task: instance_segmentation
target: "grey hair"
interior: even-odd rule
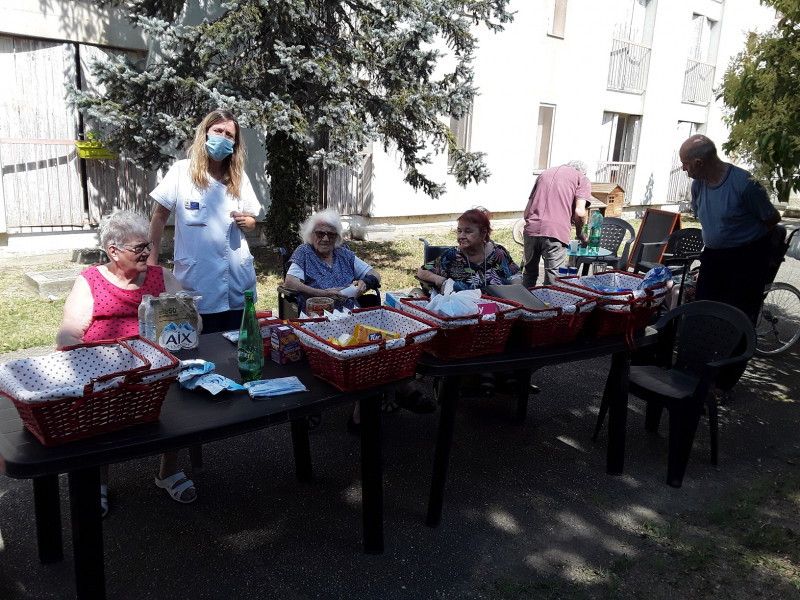
[[[340,247],[343,243],[343,226],[339,215],[336,210],[330,208],[315,213],[310,216],[300,225],[299,234],[303,242],[310,245],[313,240],[315,228],[320,224],[326,224],[336,229],[337,237],[334,243],[335,247]]]
[[[587,165],[583,161],[577,160],[573,160],[569,162],[568,161],[567,165],[575,169],[584,175],[586,175],[588,169]]]
[[[717,155],[717,150],[713,141],[709,138],[702,134],[698,134],[692,136],[686,140],[684,153],[685,158],[694,159],[707,160]]]
[[[149,240],[149,221],[143,216],[137,213],[128,211],[116,211],[107,218],[102,220],[99,231],[101,247],[108,252],[110,246],[120,246],[128,241],[131,237],[138,236],[145,240]]]

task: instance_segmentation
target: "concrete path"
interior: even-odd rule
[[[800,421],[796,393],[800,364],[796,352],[772,361],[754,360],[731,405],[721,408],[720,468],[710,465],[707,422],[702,420],[683,489],[666,487],[666,436],[645,433],[642,402],[631,399],[625,476],[605,475],[605,434],[596,444],[590,441],[608,362],[600,360],[547,368],[533,375],[542,392],[532,397],[527,424],[513,425],[514,402],[507,397],[461,399],[442,524],[431,530],[424,523],[438,415],[419,416],[403,411],[384,417],[385,513],[385,554],[365,556],[361,549],[359,441],[345,431],[346,406],[325,413],[321,427],[310,439],[315,480],[307,485],[296,483],[288,425],[205,446],[206,471],[195,477],[200,498],[192,505],[178,505],[153,484],[156,457],[112,466],[111,514],[104,522],[108,598],[123,600],[279,598],[286,599],[438,599],[485,598],[487,586],[500,579],[574,582],[579,574],[601,570],[624,557],[636,561],[646,549],[636,532],[644,523],[665,524],[687,507],[711,506],[769,470],[785,469],[797,456]],[[37,562],[30,482],[0,478],[0,598],[7,600],[72,598],[74,584],[66,484],[61,477],[66,557],[62,563],[44,566]],[[585,578],[585,597],[605,597],[601,582]]]

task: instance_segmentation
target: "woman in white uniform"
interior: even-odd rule
[[[240,327],[244,303],[244,290],[256,288],[256,278],[252,257],[244,234],[253,230],[260,206],[243,167],[246,154],[238,122],[230,111],[216,110],[207,115],[197,128],[187,159],[176,162],[159,185],[150,194],[157,204],[150,223],[150,238],[158,249],[168,217],[175,211],[174,274],[185,291],[202,297],[197,304],[204,326],[204,333],[236,329]],[[147,263],[157,265],[158,252],[154,250]]]

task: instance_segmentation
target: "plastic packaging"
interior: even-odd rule
[[[152,295],[144,294],[138,308],[139,336],[153,341],[153,339],[148,336],[147,326],[148,322],[148,309],[150,312],[151,322],[152,320],[152,307],[151,303],[152,299]]]
[[[245,299],[245,305],[238,340],[238,367],[243,383],[261,379],[264,363],[264,357],[263,346],[260,329],[255,311],[253,290],[244,291]]]

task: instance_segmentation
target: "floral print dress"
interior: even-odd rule
[[[449,249],[432,263],[422,267],[437,275],[452,279],[455,283],[453,290],[458,291],[482,288],[487,285],[507,285],[513,283],[513,280],[521,276],[521,272],[506,249],[498,244],[494,244],[494,249],[486,258],[484,262],[472,262],[456,247]]]

